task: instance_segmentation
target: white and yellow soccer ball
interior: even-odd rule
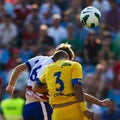
[[[82,22],[83,26],[85,26],[89,28],[93,28],[99,25],[101,19],[101,15],[100,11],[96,8],[92,6],[89,6],[85,8],[81,11],[80,16],[80,21]]]

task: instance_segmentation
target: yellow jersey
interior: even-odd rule
[[[82,86],[82,66],[77,62],[66,60],[60,60],[58,61],[53,63],[47,66],[45,70],[41,76],[40,75],[40,80],[39,82],[41,85],[45,83],[47,83],[49,93],[50,97],[49,101],[51,105],[59,104],[68,102],[72,102],[77,101],[77,97],[76,99],[75,94],[73,89],[73,85],[76,84],[81,84]]]

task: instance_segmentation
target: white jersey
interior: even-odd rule
[[[46,66],[53,62],[53,61],[52,57],[44,56],[37,56],[33,58],[32,58],[24,63],[28,66],[29,76],[27,83],[26,96],[25,94],[26,98],[26,101],[33,100],[31,101],[35,100],[33,101],[37,100],[42,101],[47,101],[49,97],[48,94],[49,93],[43,93],[39,94],[41,93],[36,93],[32,91],[32,87],[35,80],[36,81],[38,80],[40,76],[43,72]]]
[[[25,62],[25,63],[28,67],[29,72],[29,76],[27,84],[27,86],[33,86],[34,80],[35,82],[38,78],[39,79],[40,76],[43,72],[46,66],[53,62],[53,61],[52,57],[46,56],[37,56],[33,58]]]

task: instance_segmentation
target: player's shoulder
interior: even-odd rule
[[[41,60],[48,59],[52,59],[50,58],[52,57],[48,56],[38,55],[40,56],[36,56],[31,59]]]
[[[70,61],[70,60],[68,61],[72,64],[81,65],[79,62],[75,61]]]
[[[0,105],[2,106],[7,104],[13,99],[9,98],[7,99],[5,99],[1,101]]]
[[[82,67],[80,63],[75,61],[67,60],[62,62],[64,63],[63,64],[71,66],[78,66]]]
[[[79,62],[75,61],[70,61],[72,65],[73,66],[77,66],[82,67],[82,66]]]
[[[51,60],[53,59],[49,56],[44,56],[41,55],[33,57],[27,61],[25,62],[34,63],[42,62],[47,59],[48,61],[50,59]]]
[[[38,56],[33,57],[35,58],[50,58],[50,56],[49,56],[38,55]]]

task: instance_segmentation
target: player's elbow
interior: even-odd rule
[[[17,66],[16,66],[14,70],[18,73],[20,73],[24,71],[27,71],[27,67],[24,63],[22,64],[21,64]]]
[[[35,81],[32,87],[33,92],[37,92],[37,90],[39,86],[36,82],[37,81]]]
[[[47,85],[45,83],[44,86],[40,86],[35,80],[33,87],[32,88],[33,92],[42,93],[48,92]]]

